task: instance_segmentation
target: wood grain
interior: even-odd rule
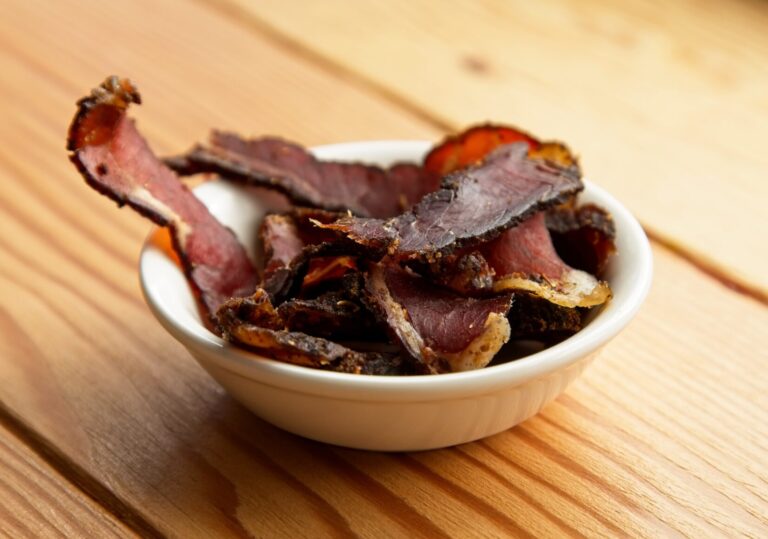
[[[768,292],[768,274],[763,270],[768,248],[757,228],[768,188],[763,180],[768,158],[762,147],[768,133],[768,6],[764,2],[742,1],[621,2],[560,0],[543,3],[485,1],[454,2],[442,9],[431,3],[407,0],[365,2],[352,6],[343,0],[318,3],[278,1],[214,0],[214,4],[234,18],[316,56],[367,83],[373,90],[398,103],[405,101],[454,130],[481,121],[513,122],[543,137],[563,138],[580,154],[586,174],[618,196],[658,234],[732,276]]]
[[[95,502],[76,489],[4,427],[0,425],[0,498],[0,536],[20,538],[26,537],[45,538],[51,537],[92,538],[136,537],[133,533]]]
[[[147,223],[89,191],[64,157],[63,138],[76,99],[109,71],[131,74],[143,89],[146,106],[136,114],[152,145],[164,152],[181,150],[212,126],[287,134],[308,143],[358,138],[435,136],[434,126],[370,93],[349,80],[212,9],[196,3],[84,3],[73,6],[19,3],[0,12],[0,97],[4,122],[0,123],[0,405],[0,417],[17,417],[66,476],[113,511],[118,507],[153,532],[175,536],[255,536],[430,537],[559,536],[760,536],[768,533],[768,434],[764,420],[768,380],[761,372],[766,364],[768,309],[733,292],[662,247],[655,246],[656,282],[642,314],[563,397],[522,426],[479,443],[422,454],[391,455],[344,450],[297,438],[268,425],[233,403],[154,321],[140,298],[135,263]],[[336,101],[336,110],[302,104],[310,95]],[[243,69],[258,60],[258,69]]]

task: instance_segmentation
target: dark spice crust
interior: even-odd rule
[[[356,271],[346,275],[335,283],[334,289],[310,298],[292,298],[279,305],[277,312],[287,328],[292,331],[298,331],[321,337],[337,340],[376,341],[386,342],[386,335],[378,326],[374,316],[363,302],[364,275]]]
[[[288,212],[278,215],[289,220],[295,225],[298,237],[305,245],[298,254],[287,265],[272,270],[265,278],[262,286],[270,295],[271,301],[275,306],[290,298],[295,297],[300,293],[304,279],[309,269],[311,259],[319,257],[348,256],[355,257],[368,255],[365,249],[358,244],[342,237],[337,237],[333,232],[317,227],[315,223],[325,223],[332,222],[344,214],[315,208],[295,207]],[[261,233],[260,248],[266,259],[268,259],[270,247]]]
[[[436,282],[441,285],[466,295],[473,295],[489,293],[493,292],[495,272],[489,265],[485,257],[479,251],[461,251],[445,255],[429,265],[424,273]]]
[[[511,339],[525,339],[536,340],[549,343],[558,342],[578,332],[583,326],[582,309],[563,307],[541,298],[524,293],[517,293],[508,316],[511,330]]]
[[[310,261],[315,257],[353,255],[361,249],[357,248],[350,250],[348,243],[326,243],[305,246],[299,255],[294,258],[288,266],[277,270],[265,280],[262,286],[269,294],[273,304],[278,305],[292,297],[297,296],[301,288],[304,277],[308,270]]]
[[[600,207],[593,204],[587,204],[577,207],[574,201],[550,209],[546,215],[546,225],[550,232],[554,246],[560,257],[569,265],[574,268],[586,271],[598,277],[602,276],[609,258],[616,251],[615,240],[615,225],[610,214]]]
[[[413,374],[411,361],[398,354],[389,354],[374,352],[359,352],[323,338],[309,335],[298,331],[289,331],[279,313],[273,307],[266,292],[260,288],[252,297],[233,299],[225,303],[217,313],[223,338],[249,349],[263,353],[278,360],[294,364],[327,370],[358,374],[387,375]]]
[[[275,330],[284,329],[284,323],[270,301],[268,294],[262,289],[258,289],[252,296],[241,298],[233,298],[224,303],[217,312],[217,316],[222,328],[230,328],[242,323],[247,323]]]
[[[266,354],[270,357],[284,362],[326,370],[356,374],[381,375],[401,375],[410,373],[410,364],[397,354],[384,354],[373,352],[358,352],[328,340],[298,332],[283,330],[272,330],[251,324],[243,323],[235,327],[228,329],[226,334],[230,340],[249,349]]]

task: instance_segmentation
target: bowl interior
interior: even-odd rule
[[[586,187],[580,198],[581,202],[593,202],[607,209],[613,216],[616,224],[618,256],[614,256],[608,266],[606,275],[615,296],[607,305],[593,313],[589,322],[582,331],[558,344],[515,360],[475,371],[428,376],[399,377],[363,376],[314,370],[278,362],[230,345],[207,330],[202,324],[192,295],[181,271],[157,246],[150,235],[141,254],[140,267],[141,284],[148,304],[164,327],[189,348],[201,352],[221,367],[280,386],[288,385],[293,389],[338,396],[340,391],[355,395],[372,396],[370,390],[377,390],[373,398],[382,399],[404,396],[430,398],[447,391],[466,393],[525,381],[553,371],[599,348],[623,328],[637,311],[649,288],[652,270],[650,248],[640,225],[622,205],[599,187],[585,180]],[[251,189],[220,181],[211,181],[197,187],[195,193],[218,219],[234,231],[251,256],[255,258],[258,224],[265,213],[285,205],[281,198],[263,190]],[[313,152],[320,158],[374,163],[385,166],[398,161],[419,161],[432,145],[427,141],[377,141],[339,144],[314,148]]]

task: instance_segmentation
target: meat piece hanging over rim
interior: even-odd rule
[[[142,103],[138,91],[129,80],[110,77],[89,95],[78,102],[78,109],[69,130],[68,145],[71,160],[91,187],[122,205],[126,204],[159,225],[170,229],[174,247],[182,262],[183,269],[196,294],[210,327],[215,329],[215,312],[228,298],[252,294],[259,278],[244,249],[232,232],[217,221],[203,204],[179,181],[178,177],[155,156],[125,112],[131,103]]]

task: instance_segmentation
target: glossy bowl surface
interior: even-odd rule
[[[322,371],[283,363],[234,347],[208,331],[201,323],[194,301],[181,270],[148,238],[140,257],[140,279],[146,300],[157,319],[232,396],[263,419],[286,430],[315,440],[355,448],[392,451],[433,449],[468,442],[501,432],[532,416],[567,387],[610,339],[620,332],[636,314],[646,295],[652,278],[652,256],[646,236],[635,218],[606,191],[587,181],[580,201],[597,203],[612,214],[616,224],[618,255],[612,258],[606,275],[615,297],[595,314],[583,330],[561,343],[513,361],[475,371],[429,376],[397,377],[362,376]],[[198,187],[194,192],[222,222],[231,227],[253,255],[258,222],[270,206],[245,188],[214,180]],[[420,141],[378,141],[335,144],[312,149],[319,158],[362,161],[386,165],[396,161],[419,161],[432,144]]]

